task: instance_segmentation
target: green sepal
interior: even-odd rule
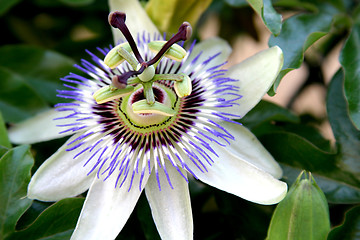
[[[9,239],[8,237],[15,232],[16,224],[22,214],[29,208],[32,203],[32,200],[26,197],[27,193],[27,186],[30,180],[31,174],[31,169],[34,164],[34,160],[30,151],[30,146],[26,145],[22,145],[11,149],[5,149],[1,146],[1,151],[3,154],[0,159],[0,239]]]
[[[286,197],[277,206],[272,217],[268,231],[267,240],[281,240],[285,239],[300,240],[306,239],[309,240],[325,239],[330,229],[330,225],[328,205],[324,194],[318,186],[309,172],[309,178],[302,179],[304,172],[304,170],[298,177],[297,179],[290,189]]]
[[[136,102],[132,104],[133,112],[139,114],[147,114],[151,113],[158,114],[165,116],[174,116],[176,113],[176,111],[169,107],[159,102],[155,101],[153,105],[148,104],[146,100],[145,99]]]
[[[111,85],[109,85],[104,87],[103,87],[96,91],[93,95],[94,98],[97,103],[100,104],[116,99],[118,99],[122,97],[132,93],[134,91],[134,87],[129,85],[125,88],[121,89],[115,89],[115,91]]]
[[[113,69],[119,65],[124,61],[125,61],[125,58],[124,58],[118,53],[120,48],[122,48],[126,50],[126,51],[130,53],[132,50],[128,42],[126,42],[116,46],[108,52],[104,59],[104,63],[112,69]]]
[[[185,57],[187,53],[186,50],[179,45],[177,44],[173,44],[166,52],[164,55],[166,57],[179,62]],[[168,41],[153,41],[148,43],[148,46],[150,50],[156,53],[158,53],[161,49],[166,43]]]

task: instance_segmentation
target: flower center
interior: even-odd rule
[[[140,116],[152,117],[156,120],[148,120],[152,122],[157,122],[167,116],[172,116],[176,114],[171,103],[165,102],[160,102],[154,91],[156,89],[161,89],[166,92],[163,88],[155,87],[155,81],[174,81],[174,88],[175,92],[171,90],[171,94],[176,94],[179,98],[189,95],[192,90],[192,85],[190,77],[185,74],[156,74],[156,68],[162,57],[167,57],[176,61],[181,61],[186,56],[187,52],[180,46],[176,44],[179,41],[184,41],[190,38],[192,30],[190,24],[185,22],[181,25],[178,32],[168,41],[153,41],[148,44],[149,49],[157,54],[151,60],[145,61],[142,57],[130,32],[125,24],[126,14],[118,11],[109,14],[109,22],[112,27],[117,28],[122,32],[128,42],[119,45],[112,49],[105,57],[104,63],[111,68],[115,68],[124,61],[127,61],[134,69],[112,77],[112,84],[104,87],[95,92],[93,96],[98,104],[124,97],[130,95],[129,100],[140,94],[143,94],[143,99],[138,101],[127,101],[129,104],[125,110],[132,116],[133,120],[143,123]],[[157,116],[162,115],[163,117]]]

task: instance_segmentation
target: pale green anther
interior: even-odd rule
[[[177,44],[173,44],[166,52],[164,55],[166,57],[179,62],[185,57],[187,53],[186,50],[179,45]],[[150,50],[156,53],[158,53],[166,42],[167,41],[153,41],[148,43],[148,46]]]
[[[134,91],[134,87],[130,86],[125,87],[127,88],[112,90],[113,88],[109,85],[107,86],[105,86],[96,91],[93,95],[94,98],[97,103],[100,104],[116,99],[118,99],[132,93]]]
[[[129,44],[130,43],[125,42],[116,46],[108,52],[109,53],[105,56],[104,63],[112,69],[113,69],[119,65],[125,60],[118,52],[120,48],[122,48],[130,53],[132,50]]]
[[[181,81],[175,81],[174,83],[174,87],[176,94],[181,98],[190,95],[192,91],[192,84],[191,80],[189,76],[183,73],[182,72],[181,76],[183,76],[183,80]]]
[[[174,116],[176,113],[176,111],[169,107],[161,103],[156,101],[153,105],[149,105],[146,100],[141,100],[132,104],[133,112],[139,114],[149,114],[149,113],[162,115],[165,116]]]
[[[134,70],[137,67],[138,63],[136,58],[132,55],[131,54],[128,50],[129,49],[126,49],[122,47],[118,48],[118,51],[117,51],[119,55],[131,65]]]
[[[154,66],[148,66],[142,73],[137,76],[141,81],[146,82],[151,81],[155,75],[155,70]],[[139,63],[136,70],[138,70],[142,67],[141,66]]]
[[[156,81],[162,80],[177,81],[183,81],[184,77],[182,74],[156,74],[153,79],[154,83]]]

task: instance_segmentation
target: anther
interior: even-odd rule
[[[191,37],[192,31],[192,29],[190,23],[186,22],[184,22],[179,28],[178,32],[168,41],[166,43],[156,55],[154,58],[147,62],[148,66],[152,65],[158,61],[165,53],[171,46],[179,41],[183,41],[187,40]]]
[[[109,14],[108,19],[110,25],[115,28],[118,28],[122,33],[130,45],[131,48],[135,56],[139,63],[143,63],[144,61],[139,52],[135,42],[130,32],[125,23],[126,18],[126,14],[124,12],[116,11]]]

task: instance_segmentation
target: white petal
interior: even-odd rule
[[[87,195],[81,214],[74,232],[71,238],[73,240],[99,240],[97,239],[106,240],[114,240],[125,224],[133,210],[140,196],[141,192],[138,187],[139,185],[139,175],[135,175],[131,190],[128,193],[128,189],[130,185],[130,181],[126,181],[121,188],[115,188],[115,184],[117,177],[115,174],[105,181],[100,180],[96,178]],[[142,184],[146,184],[149,175],[145,174]]]
[[[191,169],[200,180],[210,185],[227,192],[231,193],[249,201],[265,205],[278,203],[280,201],[285,197],[287,191],[287,187],[286,183],[279,181],[268,173],[248,162],[240,157],[235,155],[230,151],[221,150],[222,147],[214,144],[212,148],[219,154],[219,158],[214,157],[213,160],[215,161],[212,165],[207,167],[207,172],[202,172],[187,159],[187,163],[191,168]]]
[[[79,133],[71,138],[56,152],[42,164],[31,179],[28,188],[28,197],[32,199],[36,199],[44,201],[56,201],[64,198],[76,196],[87,190],[91,184],[93,178],[93,174],[86,176],[92,167],[89,163],[86,167],[83,167],[86,159],[90,156],[84,153],[77,158],[73,159],[77,152],[79,152],[84,148],[80,147],[76,150],[66,152],[67,144],[80,135]]]
[[[16,144],[30,144],[39,142],[46,141],[63,137],[73,134],[74,133],[70,132],[59,134],[62,130],[55,125],[70,123],[66,119],[62,120],[58,120],[54,121],[55,118],[65,117],[70,113],[62,111],[62,112],[51,109],[41,113],[31,118],[17,124],[11,127],[8,132],[10,140]]]
[[[179,72],[180,72],[186,68],[197,55],[201,52],[202,52],[201,56],[199,58],[196,63],[196,65],[201,67],[201,63],[208,59],[216,54],[220,53],[221,54],[214,59],[207,65],[206,64],[206,68],[210,68],[217,65],[224,63],[228,58],[231,53],[232,50],[230,46],[225,40],[218,38],[212,38],[201,42],[195,45],[193,50],[190,55],[188,59],[186,59],[186,63],[184,64]]]
[[[159,189],[154,170],[151,175],[145,189],[145,192],[151,208],[153,218],[157,227],[159,233],[162,239],[175,239],[184,240],[193,239],[193,223],[190,198],[188,185],[184,178],[180,175],[174,167],[169,164],[166,164],[167,170],[171,180],[172,185],[174,189],[171,188],[165,175],[162,170],[159,171],[161,187],[161,192]],[[182,171],[182,172],[186,177],[186,172]]]
[[[117,11],[121,11],[126,13],[126,24],[130,31],[134,39],[136,39],[138,34],[142,34],[146,32],[150,33],[152,37],[154,33],[159,34],[159,32],[147,14],[144,9],[140,4],[138,0],[109,0],[110,12]],[[113,33],[114,43],[118,44],[120,40],[126,40],[122,34],[119,29],[111,28]]]
[[[242,117],[258,103],[271,87],[283,65],[283,55],[282,51],[279,47],[276,46],[262,51],[240,63],[231,67],[225,76],[235,79],[240,79],[237,83],[240,88],[238,94],[242,95],[242,98],[236,101],[240,105],[235,105],[234,107],[224,108],[220,110],[227,113],[240,115]]]
[[[223,153],[218,153],[221,152],[226,151],[225,155],[230,154],[229,151],[236,157],[243,159],[254,165],[264,171],[270,173],[274,177],[278,179],[282,177],[282,170],[278,163],[274,159],[271,155],[262,145],[256,137],[247,128],[243,126],[238,124],[221,121],[219,124],[222,126],[235,137],[235,141],[225,148],[219,148],[217,153],[223,156]]]

